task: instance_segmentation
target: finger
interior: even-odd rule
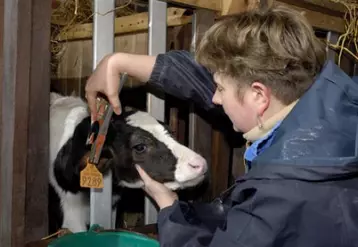
[[[112,94],[108,95],[108,99],[113,108],[113,111],[118,115],[122,114],[121,113],[121,105],[120,103],[118,94],[114,93],[116,94]]]
[[[136,164],[135,166],[141,178],[145,184],[147,184],[151,182],[152,180],[152,179],[140,166]]]
[[[92,98],[90,98],[92,97],[88,95],[90,94],[86,94],[86,96],[85,96],[87,100],[90,112],[91,118],[91,124],[95,122],[97,118],[97,112],[96,97]]]
[[[97,112],[96,101],[96,94],[94,93],[87,92],[86,95],[86,97],[90,111],[91,115],[91,120],[93,123],[96,119]]]

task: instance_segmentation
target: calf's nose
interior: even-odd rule
[[[200,156],[196,156],[188,162],[190,167],[198,173],[205,173],[207,170],[207,164],[206,160],[202,157]]]

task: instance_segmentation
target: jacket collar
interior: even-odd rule
[[[247,141],[251,143],[263,138],[269,134],[275,126],[285,118],[297,103],[298,99],[287,106],[263,123],[262,128],[256,126],[252,129],[244,134],[243,135],[243,136]]]

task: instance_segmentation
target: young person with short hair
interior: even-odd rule
[[[229,16],[218,21],[205,33],[193,57],[187,51],[172,51],[156,56],[150,56],[121,53],[112,54],[104,58],[89,79],[86,86],[86,95],[91,112],[95,118],[95,99],[98,92],[104,93],[114,107],[116,114],[121,114],[118,93],[119,73],[125,72],[141,81],[182,99],[190,100],[206,110],[214,109],[219,104],[231,121],[235,130],[242,133],[249,144],[245,154],[247,173],[237,179],[236,183],[217,200],[208,204],[179,202],[177,194],[152,179],[138,166],[138,171],[144,182],[144,189],[156,202],[160,208],[158,219],[160,246],[195,246],[228,247],[233,246],[278,247],[282,246],[301,247],[355,246],[358,241],[358,207],[356,203],[358,196],[357,136],[358,116],[358,86],[332,62],[326,62],[325,50],[305,17],[298,12],[281,5],[276,5],[265,11],[252,11]]]

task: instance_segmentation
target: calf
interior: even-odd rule
[[[100,171],[106,176],[110,168],[113,174],[113,186],[120,186],[130,188],[140,188],[143,184],[134,166],[138,164],[154,179],[163,183],[169,188],[175,190],[195,186],[202,182],[205,177],[207,166],[206,160],[198,154],[177,142],[170,134],[167,128],[146,112],[138,111],[127,111],[118,116],[114,114],[109,127],[107,137],[98,166]],[[90,148],[85,143],[91,127],[87,104],[80,97],[70,96],[65,96],[55,93],[51,93],[50,112],[50,161],[49,174],[50,188],[58,200],[56,209],[60,212],[58,228],[67,228],[73,232],[85,231],[89,222],[89,190],[80,186],[80,171],[85,167]],[[113,194],[113,204],[117,201],[119,197]],[[56,204],[55,199],[51,198],[49,204]],[[57,217],[50,212],[50,218]]]

